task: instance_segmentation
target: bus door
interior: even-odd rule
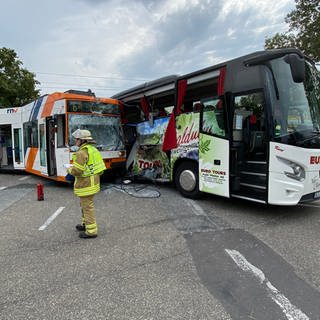
[[[265,105],[263,92],[259,91],[249,93],[242,93],[233,97],[233,104],[234,108],[231,153],[231,173],[232,177],[231,186],[231,192],[234,197],[247,198],[260,202],[267,202],[267,151]]]
[[[12,138],[13,136],[12,145],[12,156],[14,169],[24,169],[23,145],[22,134],[22,128],[20,124],[13,124],[12,127]],[[9,159],[9,154],[8,157]]]
[[[56,161],[56,154],[55,152],[56,146],[55,131],[56,133],[55,126],[55,120],[51,117],[47,117],[46,120],[46,132],[47,140],[46,138],[47,149],[46,147],[47,155],[48,175],[50,176],[54,176],[57,174]]]
[[[225,138],[227,137],[225,110],[223,101],[218,98],[209,98],[211,99],[201,100],[199,146],[199,190],[208,193],[229,197],[229,140]]]

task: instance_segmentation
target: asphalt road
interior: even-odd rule
[[[74,227],[80,220],[79,204],[70,186],[61,185],[33,176],[0,174],[0,282],[0,319],[202,319],[271,319],[283,319],[296,320],[320,319],[320,229],[319,202],[293,207],[272,207],[239,200],[232,200],[211,196],[195,201],[181,197],[172,186],[136,183],[128,184],[105,182],[95,200],[99,230],[98,239],[80,239]],[[37,201],[36,185],[39,181],[44,184],[44,201]]]

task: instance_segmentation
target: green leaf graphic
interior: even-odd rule
[[[207,141],[201,141],[201,143],[199,147],[200,151],[200,152],[204,154],[210,150],[209,146],[211,141],[209,140],[205,140]]]

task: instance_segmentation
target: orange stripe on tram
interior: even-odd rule
[[[42,111],[41,118],[47,117],[52,115],[52,112],[54,104],[57,100],[62,99],[66,95],[62,93],[54,93],[49,95],[46,101]]]
[[[30,149],[26,163],[26,169],[27,171],[31,171],[33,168],[33,167],[38,150],[38,148],[30,148]]]

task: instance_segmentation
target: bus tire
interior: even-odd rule
[[[199,187],[198,163],[191,161],[185,161],[180,164],[176,169],[174,179],[175,185],[179,192],[185,197],[193,199],[199,198],[200,194]]]

